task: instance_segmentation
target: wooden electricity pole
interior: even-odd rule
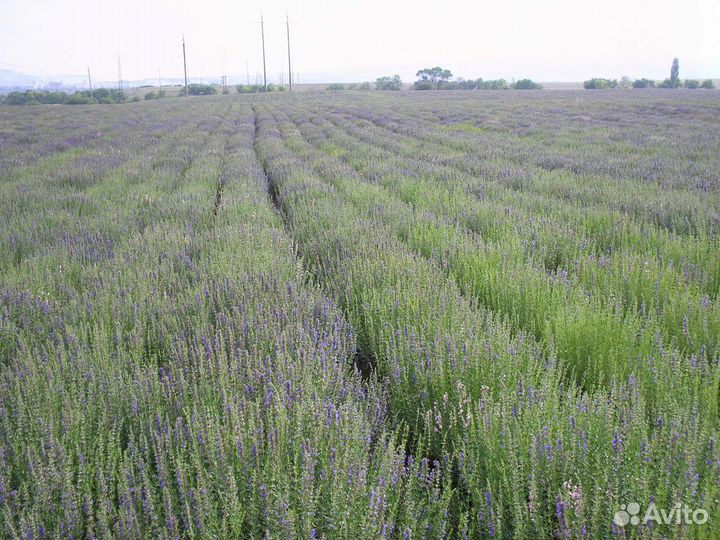
[[[118,84],[119,90],[121,95],[124,95],[124,90],[122,76],[121,65],[121,61],[119,56],[118,58]]]
[[[288,56],[288,61],[289,83],[289,90],[292,91],[292,72],[291,65],[290,42],[289,19],[288,15],[286,17],[287,40]]]
[[[263,17],[261,14],[261,36],[262,42],[263,64],[263,71],[264,87],[264,91],[267,92],[267,87],[266,64],[265,46],[264,33],[264,26]]]
[[[92,101],[93,97],[93,92],[91,80],[90,69],[88,65],[87,69],[88,81],[90,92],[90,98]]]
[[[184,34],[183,37],[182,41],[183,57],[184,71],[185,93],[186,98],[188,95],[188,80],[187,73],[186,52]]]

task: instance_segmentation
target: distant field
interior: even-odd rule
[[[416,538],[720,538],[720,92],[678,90],[587,92],[557,91],[353,92],[215,96],[102,106],[0,108],[0,538]],[[652,504],[671,518],[643,522]]]

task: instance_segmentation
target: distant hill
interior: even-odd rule
[[[12,70],[6,69],[0,69],[0,86],[31,86],[38,80],[38,76],[26,74]]]

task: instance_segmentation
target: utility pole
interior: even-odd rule
[[[122,78],[121,64],[120,57],[118,57],[118,85],[121,95],[124,95],[123,81]]]
[[[263,63],[263,71],[264,87],[264,91],[267,92],[267,87],[266,64],[265,48],[264,31],[264,26],[263,17],[261,14],[261,35],[262,41]]]
[[[248,87],[250,85],[249,66],[249,62],[250,61],[246,60],[246,82]]]
[[[292,71],[291,66],[290,43],[290,39],[289,20],[289,16],[286,15],[287,40],[288,56],[288,61],[289,83],[289,90],[292,91]]]
[[[225,56],[224,51],[221,59],[222,71],[221,82],[223,95],[228,93],[227,86],[227,80],[226,71],[227,73],[226,67]]]
[[[91,80],[90,70],[89,66],[87,67],[88,81],[90,91],[90,95],[91,101],[93,98],[93,90]]]
[[[184,71],[185,93],[186,98],[188,95],[188,82],[187,71],[186,56],[185,41],[184,36],[183,34],[182,42],[183,56]]]

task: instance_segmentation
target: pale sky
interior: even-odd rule
[[[395,2],[388,0],[198,0],[192,1],[177,0],[0,0],[0,68],[44,75],[83,74],[89,64],[95,80],[117,80],[117,57],[121,56],[123,79],[167,77],[182,78],[181,40],[184,33],[187,42],[188,70],[192,79],[228,74],[245,77],[248,68],[252,83],[262,70],[259,21],[261,12],[267,22],[265,27],[268,79],[275,82],[287,68],[284,16],[290,16],[293,67],[302,82],[361,81],[398,73],[409,83],[418,69],[439,65],[467,78],[530,78],[540,81],[581,81],[594,76],[618,78],[622,75],[660,79],[668,76],[672,57],[680,57],[680,78],[720,78],[720,0],[475,0],[420,0]]]

